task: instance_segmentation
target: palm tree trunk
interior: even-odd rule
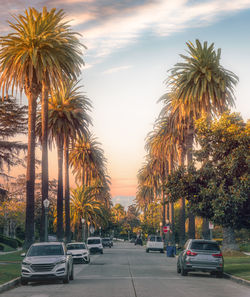
[[[175,216],[174,211],[174,202],[171,202],[171,226],[172,236],[171,234],[172,241],[172,245],[175,245],[175,221],[174,214]],[[173,154],[171,153],[170,152],[169,159],[169,174],[171,174],[174,170],[173,158]]]
[[[64,137],[64,189],[65,209],[65,231],[66,241],[67,243],[71,241],[70,218],[70,203],[69,184],[69,150],[68,148],[69,146],[67,137]]]
[[[194,132],[194,128],[193,121],[189,126],[189,127],[187,135],[187,166],[190,167],[193,161],[193,150]],[[188,218],[189,218],[188,235],[190,239],[194,239],[195,237],[195,217],[189,209]]]
[[[42,88],[42,108],[41,112],[42,134],[42,138],[41,142],[42,146],[42,198],[41,205],[42,213],[41,218],[40,237],[40,241],[44,241],[45,231],[44,229],[45,225],[45,213],[43,203],[44,199],[48,199],[48,144],[47,146],[48,138],[48,90],[47,86],[44,81],[43,83]]]
[[[63,145],[62,140],[58,140],[57,144],[58,148],[58,181],[57,200],[57,236],[59,241],[63,241],[64,234],[63,227]]]
[[[181,206],[180,213],[180,217],[179,221],[180,221],[179,227],[180,225],[179,236],[179,242],[181,246],[184,246],[186,238],[185,235],[185,226],[186,216],[185,203],[185,199],[186,198],[182,197],[180,199],[180,208]],[[179,164],[180,166],[184,166],[184,160],[185,154],[184,145],[180,145],[178,150],[179,158]]]
[[[24,246],[27,250],[34,241],[34,204],[35,200],[34,196],[35,178],[35,136],[36,110],[37,104],[36,99],[37,97],[31,94],[28,98],[28,153],[27,160],[26,183],[26,209],[25,232],[25,242]]]

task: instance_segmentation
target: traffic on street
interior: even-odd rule
[[[186,276],[177,273],[177,257],[167,257],[166,252],[162,253],[152,250],[147,254],[146,247],[127,242],[115,242],[112,248],[104,248],[103,253],[90,254],[91,259],[90,264],[74,263],[74,279],[67,284],[63,284],[60,280],[56,280],[43,282],[32,282],[27,285],[18,287],[6,292],[2,293],[2,297],[83,297],[168,297],[213,297],[250,297],[250,288],[227,279],[221,278],[202,272],[191,272]]]

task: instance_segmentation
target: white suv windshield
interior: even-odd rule
[[[29,257],[36,256],[45,256],[60,255],[64,255],[64,251],[62,246],[60,245],[43,245],[39,246],[40,245],[36,246],[32,246],[28,252],[27,256]]]
[[[71,250],[86,249],[85,244],[69,244],[68,246],[67,244],[67,249],[70,250]]]
[[[101,244],[100,239],[89,239],[88,242],[88,244],[91,244],[89,245],[94,244],[100,244],[100,242]]]

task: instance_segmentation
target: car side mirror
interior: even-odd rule
[[[21,257],[25,257],[26,255],[26,253],[22,253],[21,256]]]

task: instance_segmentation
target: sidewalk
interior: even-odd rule
[[[18,248],[17,250],[6,252],[0,252],[0,255],[3,255],[12,253],[22,250],[22,248]]]

